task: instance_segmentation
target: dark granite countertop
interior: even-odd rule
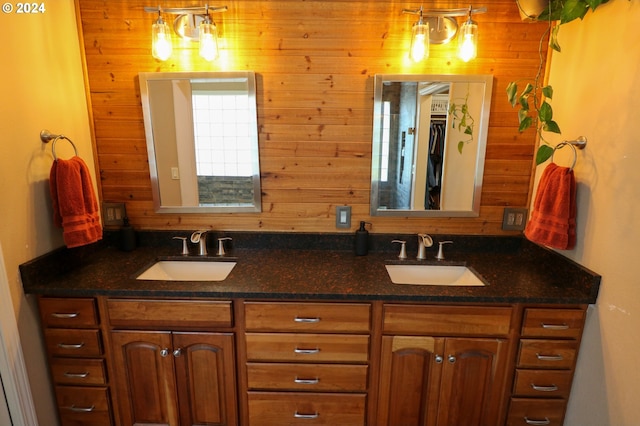
[[[176,232],[139,233],[140,246],[131,252],[119,251],[113,235],[105,237],[105,241],[83,249],[59,249],[19,266],[25,293],[58,296],[69,296],[190,297],[319,300],[370,300],[428,302],[586,304],[596,302],[601,276],[552,251],[538,246],[520,237],[433,236],[435,241],[453,240],[455,244],[446,246],[447,259],[440,263],[465,264],[475,270],[489,284],[483,287],[462,287],[403,285],[392,284],[385,268],[386,261],[398,261],[394,247],[389,243],[393,238],[407,239],[408,263],[438,263],[434,258],[437,244],[428,249],[428,261],[411,260],[416,253],[415,236],[371,235],[371,252],[366,256],[355,256],[351,247],[354,236],[342,234],[275,234],[223,233],[233,238],[232,246],[227,255],[238,263],[226,279],[220,282],[192,282],[136,280],[136,275],[162,256],[179,257],[179,243],[170,239]],[[215,242],[214,235],[210,239],[211,253]]]

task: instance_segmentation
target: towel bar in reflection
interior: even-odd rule
[[[61,139],[67,140],[72,146],[74,150],[76,156],[78,156],[78,151],[76,146],[71,139],[61,134],[54,134],[45,129],[40,132],[40,138],[43,143],[48,143],[53,140],[52,145],[52,153],[55,161],[57,157],[55,149],[56,142]]]
[[[573,170],[577,161],[577,149],[581,150],[585,148],[587,144],[587,138],[583,136],[579,136],[577,139],[568,141],[563,141],[558,144],[554,147],[553,152],[551,158],[552,163],[553,161],[553,156],[557,150],[561,149],[565,146],[569,146],[573,151],[573,161],[570,170]]]

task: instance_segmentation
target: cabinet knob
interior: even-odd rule
[[[438,363],[442,363],[443,361],[443,356],[441,355],[435,355],[435,362]]]
[[[178,357],[181,356],[181,348],[180,348],[173,350],[173,355],[174,357]]]
[[[162,357],[167,357],[169,354],[169,349],[167,348],[165,348],[160,351],[161,358]]]
[[[456,357],[453,355],[449,355],[448,358],[448,362],[452,364],[456,362]]]

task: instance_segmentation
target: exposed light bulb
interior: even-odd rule
[[[201,57],[208,61],[214,61],[218,56],[217,29],[214,23],[212,23],[207,15],[203,21],[199,24],[199,53]]]
[[[158,19],[152,26],[152,54],[154,58],[163,61],[167,60],[171,56],[172,50],[171,31],[169,26],[162,19],[162,17],[158,17]]]
[[[470,18],[461,26],[458,39],[458,54],[459,58],[466,62],[476,58],[477,54],[478,27],[477,23]]]
[[[423,21],[421,16],[418,22],[415,23],[412,28],[412,37],[410,51],[410,57],[415,62],[419,62],[429,57],[429,23]]]

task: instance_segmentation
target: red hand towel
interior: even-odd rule
[[[75,156],[68,160],[59,159],[54,162],[50,174],[50,190],[52,201],[54,225],[63,228],[63,237],[68,248],[76,247],[96,242],[102,238],[102,229],[99,218],[98,204],[94,192],[88,167],[80,157]]]
[[[539,183],[532,213],[524,233],[529,240],[550,247],[563,250],[572,249],[576,242],[576,185],[573,170],[569,168],[550,163],[543,172]]]

